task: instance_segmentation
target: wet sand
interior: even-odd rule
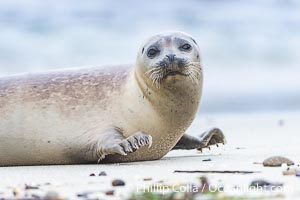
[[[214,147],[210,150],[206,149],[201,153],[195,150],[181,150],[173,151],[160,160],[143,162],[103,165],[85,165],[51,166],[7,167],[0,168],[0,197],[15,198],[13,190],[20,199],[27,193],[28,198],[34,195],[42,197],[49,191],[56,191],[60,197],[68,199],[86,199],[77,195],[79,194],[86,195],[91,199],[126,199],[132,192],[160,181],[170,184],[190,183],[199,184],[199,176],[206,176],[212,186],[224,186],[224,196],[239,196],[246,195],[252,197],[263,196],[268,197],[272,196],[283,197],[287,199],[295,199],[300,196],[300,177],[292,176],[283,176],[281,167],[269,168],[252,162],[261,162],[269,156],[280,155],[288,157],[296,163],[300,165],[299,125],[300,113],[274,113],[216,114],[202,114],[195,120],[188,133],[192,135],[198,135],[206,129],[214,126],[222,128],[227,139],[227,144]],[[280,191],[249,191],[248,186],[254,179],[264,179],[273,182],[279,182],[284,184],[284,189]],[[178,173],[174,173],[175,170],[237,170],[256,171],[261,172],[252,174]],[[111,182],[115,179],[121,179],[125,182],[126,186],[112,187]],[[114,196],[108,196],[104,193],[114,189]],[[97,176],[102,171],[106,172],[107,176]],[[25,184],[35,187],[25,190]],[[96,176],[90,176],[93,172]],[[202,161],[209,159],[212,161]]]

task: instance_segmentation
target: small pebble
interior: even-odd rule
[[[107,176],[106,172],[103,171],[99,173],[99,176]]]
[[[296,175],[297,173],[296,169],[292,168],[294,169],[287,168],[289,169],[282,171],[283,175]]]
[[[119,179],[116,179],[112,181],[112,186],[125,186],[125,182],[124,181]]]
[[[210,158],[208,159],[201,160],[204,162],[211,161],[212,161]]]
[[[282,163],[282,167],[281,165],[283,175],[296,175],[297,171],[297,167],[290,166],[292,167],[287,166],[287,165],[285,162],[283,165]]]
[[[38,189],[40,188],[36,185],[31,185],[25,184],[25,190]]]
[[[278,167],[282,166],[283,163],[286,163],[288,166],[293,165],[294,165],[294,162],[289,159],[285,157],[279,156],[273,156],[268,158],[263,161],[263,165],[266,167]]]
[[[88,176],[96,176],[94,175],[96,174],[92,173]]]
[[[109,196],[113,196],[115,191],[113,190],[109,190],[111,191],[107,191],[105,194]]]
[[[92,192],[84,192],[83,193],[79,193],[78,192],[77,197],[87,198],[91,193]]]
[[[259,180],[255,180],[250,183],[250,187],[267,187],[265,188],[278,187],[283,186],[283,184],[281,183],[274,183],[261,179],[257,179]]]
[[[48,191],[50,192],[47,192],[43,199],[44,200],[61,200],[62,199],[57,192],[53,191]]]
[[[151,178],[145,178],[142,180],[147,181],[151,181],[153,179]]]
[[[208,187],[210,187],[210,184],[207,177],[203,176],[201,177],[200,178],[200,184],[201,184],[199,188],[199,192],[200,191],[205,193],[210,191],[208,190],[212,189]]]
[[[43,199],[40,195],[36,194],[32,194],[31,197],[31,199],[38,200],[42,199],[44,200],[46,199]],[[50,199],[53,200],[61,200],[59,199]],[[25,194],[25,198],[27,195],[28,194]],[[47,200],[49,200],[48,198]]]
[[[19,188],[13,188],[13,194],[14,196],[18,196],[20,193],[20,192]]]

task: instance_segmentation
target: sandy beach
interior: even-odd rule
[[[206,176],[211,186],[217,188],[223,186],[222,196],[231,197],[256,197],[270,199],[276,198],[295,199],[300,196],[300,190],[298,186],[300,182],[300,178],[295,176],[283,176],[281,167],[264,167],[260,164],[252,164],[256,162],[262,162],[266,157],[281,155],[289,158],[299,165],[300,161],[299,152],[300,148],[296,137],[298,133],[298,123],[300,119],[299,113],[275,113],[222,114],[200,115],[187,132],[192,135],[198,135],[207,128],[216,126],[223,130],[227,138],[227,145],[207,149],[202,153],[195,150],[179,150],[170,152],[161,160],[142,162],[102,165],[37,166],[15,167],[0,167],[0,197],[10,199],[24,197],[26,193],[28,198],[36,197],[44,197],[47,192],[55,192],[63,199],[128,199],[132,193],[159,182],[166,184],[192,184],[199,185],[199,177]],[[284,184],[282,190],[266,191],[249,191],[248,186],[254,179],[262,179],[272,182]],[[175,170],[233,170],[254,171],[259,173],[246,174],[184,173],[174,173]],[[120,179],[125,182],[125,186],[113,187],[111,182],[116,179]],[[97,176],[103,170],[108,176]],[[114,195],[105,195],[109,191],[114,191]]]
[[[132,196],[155,186],[167,186],[167,190],[156,191],[159,197],[146,200],[217,199],[300,199],[300,177],[295,175],[283,176],[283,167],[265,167],[261,164],[263,160],[271,156],[284,156],[294,161],[296,167],[300,162],[299,128],[300,116],[300,25],[300,1],[294,0],[285,1],[277,0],[227,1],[223,0],[213,1],[183,1],[165,0],[139,1],[135,0],[121,1],[100,0],[74,1],[2,0],[0,4],[0,77],[16,74],[41,72],[80,66],[134,63],[140,46],[144,40],[151,35],[170,30],[184,31],[194,36],[199,46],[204,75],[203,93],[199,113],[187,133],[194,136],[198,136],[209,128],[217,127],[224,131],[228,144],[218,146],[214,146],[201,152],[194,150],[179,150],[170,152],[160,160],[133,163],[55,166],[34,166],[0,167],[0,199],[18,200],[23,199],[68,200],[87,199],[144,200],[145,198]],[[249,184],[256,180],[264,180],[273,184],[282,184],[275,189],[249,190]],[[188,187],[203,189],[200,178],[206,177],[210,192],[206,197],[201,191],[183,191]],[[254,173],[175,173],[176,170],[185,171],[245,171]],[[113,186],[112,182],[117,179],[119,184],[124,186]],[[183,195],[191,193],[192,197],[188,198]],[[98,176],[101,172],[107,176]],[[174,193],[172,199],[167,196]],[[178,192],[178,187],[184,190]]]

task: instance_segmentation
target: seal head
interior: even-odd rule
[[[163,82],[163,85],[170,83],[173,84],[176,82],[186,80],[187,78],[192,81],[195,81],[202,75],[201,70],[199,53],[199,49],[194,39],[190,35],[180,32],[170,32],[164,33],[153,36],[146,41],[141,47],[138,53],[137,60],[137,64],[139,73],[144,74],[149,77],[149,83],[153,85],[159,89]]]

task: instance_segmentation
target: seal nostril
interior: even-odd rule
[[[176,55],[174,54],[170,54],[165,56],[170,60],[168,61],[172,63],[174,60]]]

